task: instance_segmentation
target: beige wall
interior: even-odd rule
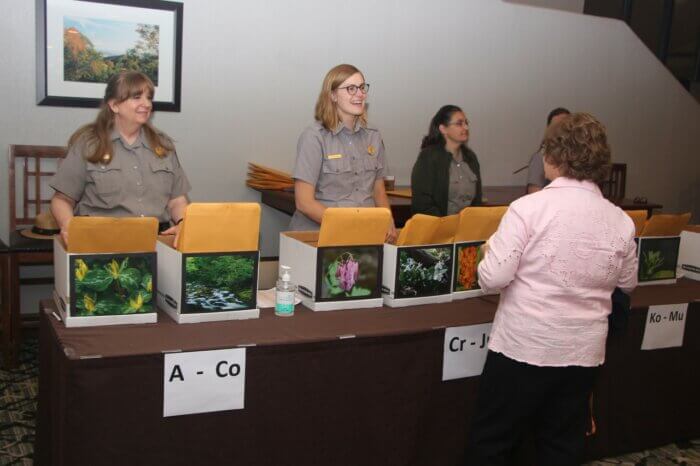
[[[699,219],[700,107],[625,25],[618,21],[495,0],[406,0],[372,1],[306,0],[300,3],[277,0],[244,3],[219,0],[184,1],[184,28],[182,112],[156,114],[155,124],[176,138],[179,155],[194,187],[191,198],[200,201],[259,200],[259,195],[244,186],[246,162],[252,160],[292,171],[297,136],[311,120],[313,107],[323,74],[334,64],[351,61],[362,69],[371,85],[370,117],[383,133],[389,161],[398,183],[407,183],[421,138],[433,113],[445,102],[463,106],[472,123],[472,146],[480,158],[485,184],[523,184],[526,174],[511,175],[538,145],[547,111],[559,105],[596,114],[608,127],[616,161],[628,162],[628,192],[663,203],[670,210],[693,210]],[[0,59],[0,102],[4,103],[0,123],[0,147],[5,152],[8,144],[63,144],[74,129],[93,118],[96,110],[35,106],[34,1],[4,0],[0,28],[3,32]],[[263,255],[277,255],[277,232],[287,226],[288,217],[265,207],[263,217]],[[7,238],[7,175],[0,177],[0,236]],[[568,2],[549,0],[550,6]]]

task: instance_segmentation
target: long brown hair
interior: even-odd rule
[[[108,103],[113,100],[119,103],[145,92],[154,95],[154,84],[145,74],[135,71],[122,71],[112,76],[108,81],[98,115],[94,122],[83,126],[73,133],[68,142],[68,149],[80,141],[85,143],[87,160],[93,163],[100,162],[106,164],[110,163],[113,157],[113,148],[110,136],[111,132],[114,127],[114,115]],[[169,138],[154,128],[149,121],[142,125],[148,142],[158,157],[164,157],[175,149]]]
[[[332,99],[331,95],[343,82],[356,73],[362,74],[355,66],[347,64],[340,64],[328,71],[323,81],[322,86],[315,108],[315,119],[321,123],[327,130],[332,131],[337,127],[340,121],[337,110],[337,105]],[[367,121],[366,106],[365,109],[359,117],[360,123],[366,127]]]

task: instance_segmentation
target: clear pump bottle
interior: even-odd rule
[[[294,315],[296,285],[291,282],[291,267],[283,265],[279,268],[281,268],[282,273],[276,284],[275,314],[279,316],[290,316]]]

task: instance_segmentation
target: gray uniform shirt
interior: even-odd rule
[[[549,182],[545,177],[544,173],[543,158],[542,152],[538,151],[532,155],[528,168],[527,184],[542,187],[546,186]]]
[[[143,131],[131,146],[123,140],[118,131],[114,130],[111,135],[113,146],[113,156],[110,164],[92,163],[86,160],[87,153],[85,143],[78,142],[72,146],[50,183],[51,187],[76,201],[74,215],[89,216],[134,217],[138,216],[155,217],[162,223],[170,220],[167,204],[170,200],[188,193],[191,187],[175,153],[171,153],[162,158],[157,156],[150,146]]]
[[[459,213],[463,208],[471,205],[473,201],[476,191],[477,177],[469,167],[463,160],[463,156],[461,151],[457,157],[451,156],[449,172],[449,181],[447,211],[448,215]]]
[[[333,132],[324,128],[321,123],[316,122],[303,131],[298,140],[296,160],[293,178],[315,186],[315,198],[324,205],[332,207],[355,207],[359,206],[374,207],[373,192],[375,181],[384,177],[387,172],[384,145],[379,131],[373,128],[356,125],[355,130],[350,130],[341,123]],[[296,210],[291,220],[289,230],[317,230],[320,225]]]

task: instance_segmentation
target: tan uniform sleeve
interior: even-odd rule
[[[55,190],[67,196],[77,202],[80,200],[83,194],[87,178],[86,161],[84,157],[84,145],[80,144],[73,145],[60,165],[56,173],[50,182],[50,186]]]

